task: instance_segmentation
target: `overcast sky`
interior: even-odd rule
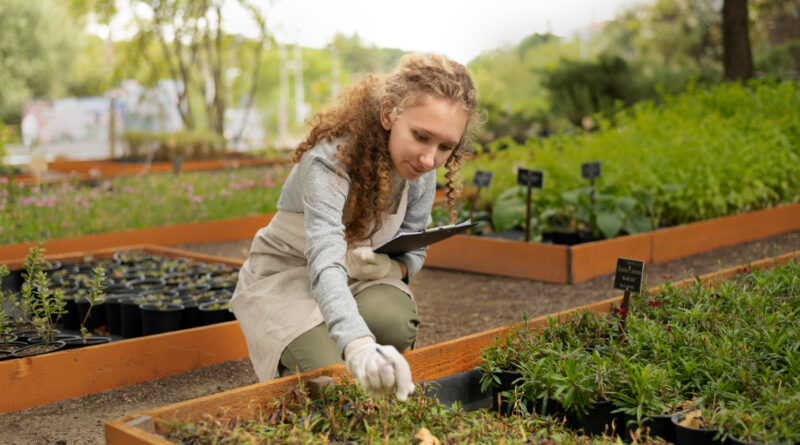
[[[337,31],[350,35],[356,33],[367,43],[413,51],[442,53],[464,64],[484,51],[508,44],[515,44],[528,35],[550,31],[557,35],[568,36],[577,29],[593,23],[608,20],[626,6],[652,0],[322,0],[273,0],[265,9],[268,25],[280,43],[299,43],[304,46],[320,48],[326,45]],[[225,14],[228,31],[252,34],[252,28],[246,14],[236,7],[228,7]],[[113,29],[115,39],[129,37],[117,24]],[[91,27],[92,31],[102,36],[108,32],[102,27]],[[121,14],[121,22],[126,14]]]

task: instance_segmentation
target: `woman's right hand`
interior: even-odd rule
[[[365,388],[371,396],[378,397],[386,393],[394,391],[397,396],[398,400],[405,401],[414,392],[415,388],[408,363],[405,359],[393,346],[377,344],[371,337],[361,337],[349,342],[345,348],[345,360],[347,369]]]
[[[347,274],[351,277],[362,281],[375,280],[386,277],[391,277],[403,279],[403,273],[400,264],[385,254],[373,252],[370,247],[363,246],[347,251],[345,258],[345,263],[347,270]]]

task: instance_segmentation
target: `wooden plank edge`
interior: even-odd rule
[[[63,261],[80,260],[88,255],[92,255],[101,258],[105,258],[113,256],[117,251],[128,250],[143,250],[148,253],[157,254],[172,258],[177,257],[185,257],[205,262],[220,263],[240,267],[243,265],[244,261],[225,257],[194,252],[163,246],[152,244],[131,244],[100,249],[65,253],[59,253],[49,254],[45,251],[45,258],[49,260]],[[20,257],[8,260],[0,260],[0,264],[6,264],[10,269],[21,268],[25,262],[25,258]]]
[[[169,245],[211,242],[221,242],[251,239],[259,229],[267,225],[270,221],[274,214],[268,214],[193,223],[184,223],[167,226],[128,230],[117,232],[108,232],[74,237],[53,239],[43,241],[43,247],[54,254],[61,253],[68,253],[84,249],[98,250],[136,244]],[[38,242],[27,242],[0,246],[0,262],[10,261],[26,256],[30,248],[36,246]],[[225,230],[218,230],[223,226]]]

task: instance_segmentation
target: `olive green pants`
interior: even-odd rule
[[[410,348],[416,339],[420,321],[415,304],[409,295],[394,286],[383,284],[378,284],[365,289],[354,296],[360,313],[370,330],[375,335],[377,343],[384,345],[393,345],[400,353]],[[327,326],[324,322],[302,334],[288,345],[281,355],[279,369],[280,375],[284,376],[319,368],[343,362],[336,344],[327,333]]]

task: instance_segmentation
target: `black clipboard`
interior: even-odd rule
[[[472,222],[468,220],[459,224],[437,227],[417,232],[401,232],[385,244],[375,249],[373,252],[387,254],[391,256],[403,254],[407,252],[425,247],[437,242],[441,241],[454,235],[462,233],[477,225],[477,222]]]

